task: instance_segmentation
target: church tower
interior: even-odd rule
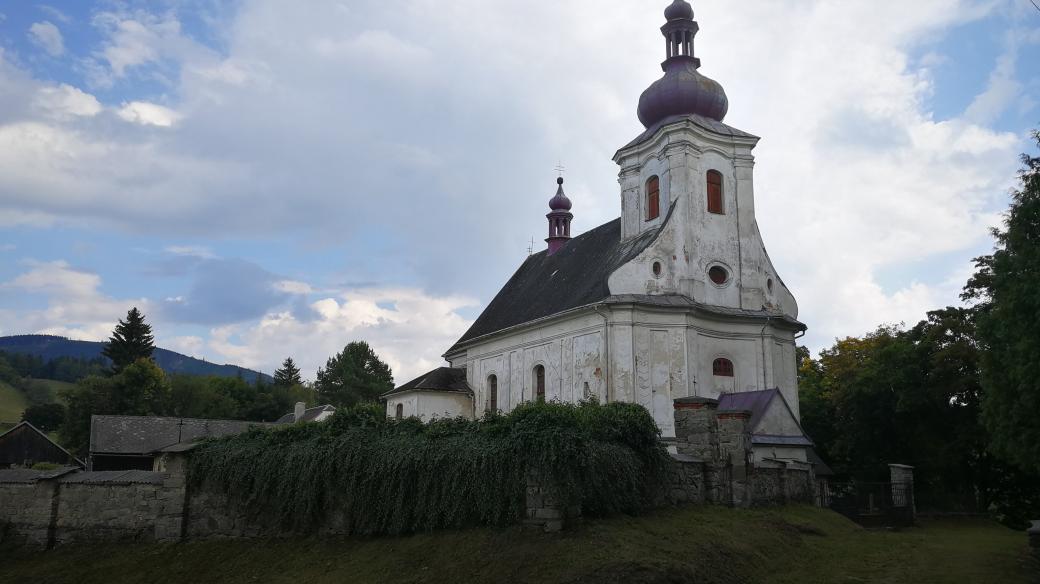
[[[546,240],[548,245],[547,254],[550,256],[554,254],[566,243],[571,239],[570,228],[573,215],[569,212],[572,206],[571,200],[563,192],[563,178],[559,176],[557,180],[558,188],[556,194],[549,202],[550,212],[546,215],[549,225],[549,236]]]
[[[628,266],[611,277],[612,294],[681,294],[703,304],[733,309],[777,311],[797,319],[797,303],[777,274],[765,250],[755,216],[752,150],[760,139],[722,123],[728,110],[728,99],[722,85],[700,73],[701,62],[694,53],[694,39],[699,30],[691,5],[683,0],[675,0],[665,11],[666,23],[660,28],[666,40],[666,58],[661,66],[665,74],[644,91],[639,100],[638,117],[647,130],[617,152],[614,159],[620,166],[622,217],[622,239],[633,239],[648,231],[662,229],[656,247],[661,254],[646,266]]]

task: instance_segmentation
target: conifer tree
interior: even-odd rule
[[[348,344],[342,352],[328,359],[326,366],[317,371],[315,387],[323,401],[335,406],[350,406],[358,403],[377,400],[381,394],[393,389],[393,377],[390,367],[380,359],[365,341],[356,341]]]
[[[274,372],[274,385],[282,387],[289,387],[302,385],[302,381],[301,372],[291,357],[287,357],[283,362],[282,366]]]
[[[154,339],[151,326],[146,323],[144,315],[135,306],[128,312],[125,320],[120,320],[108,342],[101,353],[112,361],[112,374],[118,374],[125,368],[140,359],[150,359],[154,350]]]

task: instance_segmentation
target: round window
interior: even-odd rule
[[[712,282],[717,285],[723,285],[728,281],[729,277],[727,270],[720,266],[716,265],[711,267],[708,271],[708,275]]]
[[[652,265],[652,272],[655,277],[660,277],[662,273],[662,266],[660,262],[654,262]]]

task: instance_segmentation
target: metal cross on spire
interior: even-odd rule
[[[562,161],[559,161],[554,169],[558,174],[558,176],[562,178],[562,176],[566,169],[565,168],[562,164]]]

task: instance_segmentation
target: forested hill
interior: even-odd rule
[[[40,357],[46,361],[62,357],[90,360],[100,358],[105,343],[99,342],[71,340],[63,337],[48,335],[20,335],[14,336],[0,337],[0,352],[31,354]],[[178,374],[229,377],[235,377],[240,374],[246,380],[251,382],[256,380],[258,372],[233,365],[212,363],[160,348],[156,348],[153,357],[157,365],[169,374]],[[273,379],[265,373],[262,378],[269,383]]]

